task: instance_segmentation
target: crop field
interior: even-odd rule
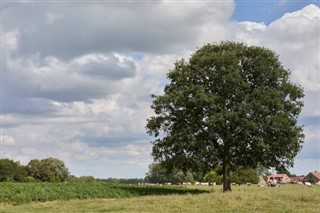
[[[221,186],[211,187],[204,186],[200,187],[160,187],[124,185],[109,185],[100,183],[96,184],[91,183],[87,184],[61,184],[35,183],[29,184],[5,183],[0,185],[1,191],[1,197],[0,212],[99,212],[191,212],[230,212],[228,213],[244,212],[311,212],[318,213],[320,209],[320,187],[314,186],[310,187],[306,187],[302,185],[283,185],[278,188],[250,186],[252,187],[242,186],[232,187],[233,192],[222,193]],[[35,188],[28,193],[25,191],[29,190],[31,185]]]
[[[16,205],[33,202],[42,202],[60,200],[82,199],[97,198],[126,198],[139,196],[154,195],[183,194],[191,194],[208,193],[208,190],[195,189],[191,189],[183,187],[172,187],[150,186],[127,185],[123,184],[109,184],[97,182],[98,183],[0,183],[0,202]]]

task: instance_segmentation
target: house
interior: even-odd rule
[[[315,183],[320,182],[320,172],[316,171],[315,172],[311,172],[303,178],[302,182],[306,182]]]
[[[291,179],[291,183],[295,183],[302,182],[302,181],[305,176],[295,176],[291,177],[288,177]]]
[[[287,174],[274,174],[270,176],[268,176],[267,182],[270,183],[268,182],[272,182],[276,181],[278,183],[290,183],[291,181],[291,180]]]

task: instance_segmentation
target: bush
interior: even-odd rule
[[[25,177],[22,181],[25,182],[30,182],[28,183],[32,182],[36,182],[38,181],[34,178],[30,176]]]

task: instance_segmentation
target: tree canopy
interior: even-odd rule
[[[29,162],[27,166],[30,176],[42,181],[59,182],[64,181],[68,178],[69,172],[63,161],[55,158],[49,157],[50,158],[42,159],[43,160],[34,159]]]
[[[23,166],[18,162],[14,162],[13,160],[4,158],[6,159],[0,159],[0,181],[20,181],[25,177],[27,176],[27,172],[25,167]]]
[[[156,114],[148,119],[146,127],[148,133],[154,137],[152,154],[155,160],[164,164],[167,169],[180,168],[184,170],[197,170],[209,171],[217,166],[222,166],[223,176],[223,191],[231,190],[230,172],[235,171],[238,167],[255,168],[259,164],[268,168],[272,167],[277,168],[292,166],[294,158],[301,149],[304,137],[302,127],[297,124],[297,120],[303,106],[303,89],[289,81],[290,71],[284,68],[274,52],[264,47],[248,46],[241,43],[227,42],[208,44],[197,50],[188,61],[183,59],[176,61],[175,66],[168,74],[169,83],[165,86],[163,95],[152,95],[154,100],[151,107]]]

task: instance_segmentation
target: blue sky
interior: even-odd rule
[[[278,19],[286,13],[294,12],[310,4],[314,4],[320,6],[320,2],[316,0],[277,0],[279,1],[271,0],[236,0],[235,3],[236,3],[235,10],[233,14],[233,18],[238,21],[245,21],[262,22],[268,25],[274,20]]]
[[[119,3],[110,1],[58,1],[1,1],[1,74],[2,78],[1,129],[2,156],[16,160],[26,165],[31,159],[55,157],[64,161],[72,174],[77,176],[90,175],[101,178],[115,177],[120,178],[144,177],[152,160],[150,155],[152,138],[145,133],[146,119],[152,115],[150,94],[161,94],[166,83],[166,73],[172,68],[175,61],[182,58],[187,59],[199,47],[206,43],[228,40],[244,42],[250,45],[265,46],[275,51],[286,68],[291,70],[291,78],[293,82],[302,86],[305,91],[305,105],[298,122],[304,126],[305,140],[303,148],[296,158],[295,165],[290,171],[299,175],[320,169],[320,101],[319,50],[320,16],[319,1],[165,1],[144,2],[140,1],[123,2]]]

